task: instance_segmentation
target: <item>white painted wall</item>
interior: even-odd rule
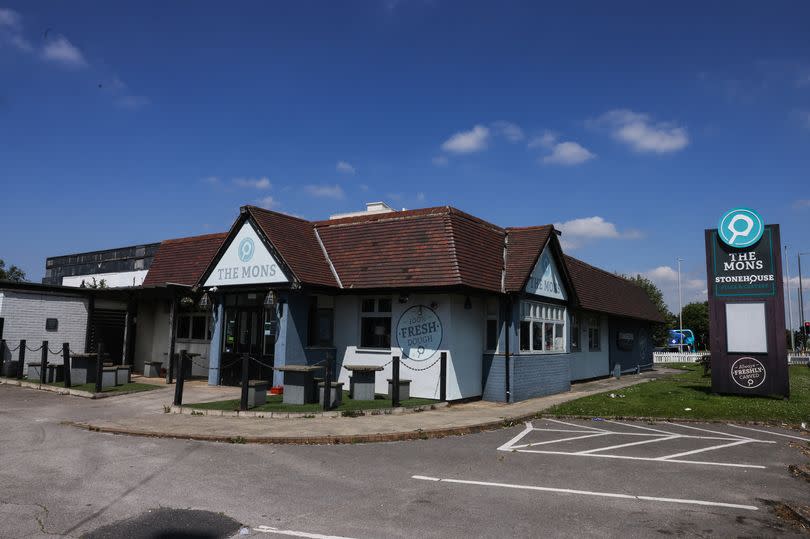
[[[83,281],[88,285],[93,282],[94,277],[97,283],[103,279],[108,287],[113,288],[120,287],[141,286],[149,270],[133,271],[109,273],[104,273],[88,275],[66,276],[62,277],[62,286],[79,287]]]
[[[164,367],[168,367],[169,325],[168,300],[159,300],[157,301],[144,301],[138,304],[137,313],[134,364],[136,371],[142,372],[146,361],[161,361]],[[175,344],[176,353],[185,348],[190,353],[196,353],[201,354],[192,361],[192,376],[208,377],[210,341],[183,339],[176,339]]]
[[[571,381],[581,380],[610,375],[609,351],[610,343],[608,316],[593,313],[578,311],[580,326],[580,351],[570,353]],[[600,338],[601,346],[599,351],[592,352],[588,351],[588,327],[587,320],[592,317],[598,317],[600,322]]]
[[[434,301],[437,305],[435,311],[442,323],[443,335],[442,344],[435,355],[424,361],[415,361],[403,357],[400,372],[401,378],[411,380],[411,396],[427,398],[440,398],[440,365],[437,361],[430,369],[423,371],[413,371],[407,367],[423,368],[433,364],[440,356],[441,350],[448,353],[448,375],[447,398],[453,400],[482,395],[482,361],[484,338],[484,305],[481,299],[471,298],[474,307],[468,311],[464,309],[465,296],[445,294],[412,294],[406,304],[398,303],[398,294],[390,296],[392,303],[392,350],[364,350],[358,347],[360,340],[360,306],[361,296],[336,296],[335,301],[335,343],[339,362],[345,365],[383,365],[389,363],[393,355],[402,356],[401,348],[397,347],[394,333],[398,320],[406,309],[421,304],[429,307]],[[376,393],[387,393],[387,379],[392,376],[390,363],[376,377]],[[348,388],[349,372],[342,368],[338,379]]]

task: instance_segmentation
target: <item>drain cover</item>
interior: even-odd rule
[[[238,522],[227,516],[209,511],[180,509],[159,508],[150,510],[137,516],[108,525],[97,529],[84,536],[88,539],[118,539],[123,538],[134,539],[217,539],[230,537],[237,533],[241,526]]]

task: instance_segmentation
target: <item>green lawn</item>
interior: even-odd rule
[[[319,412],[323,410],[322,406],[318,403],[301,405],[295,405],[283,404],[281,395],[268,395],[266,404],[249,409],[252,411],[302,412]],[[341,412],[349,412],[363,410],[368,410],[393,407],[391,400],[384,396],[377,395],[374,401],[358,401],[350,399],[347,391],[344,391],[341,405],[333,410]],[[234,411],[239,410],[240,403],[239,399],[187,404],[188,407],[199,409]],[[439,401],[420,398],[412,398],[399,403],[404,407],[413,407],[433,404]]]
[[[683,370],[682,373],[666,376],[661,379],[614,391],[616,398],[611,398],[609,392],[582,398],[553,407],[544,413],[549,415],[615,418],[628,417],[642,417],[647,418],[772,421],[784,421],[794,423],[810,420],[810,368],[801,365],[790,367],[790,378],[791,396],[789,400],[776,398],[737,396],[722,396],[711,394],[711,376],[704,377],[702,367],[694,364],[670,365]]]
[[[102,392],[105,393],[126,392],[147,391],[161,388],[166,386],[150,384],[136,383],[123,384],[125,385],[104,388]],[[70,389],[94,393],[96,388],[95,383],[87,383],[89,384],[72,385]],[[65,387],[63,382],[44,384],[53,387]],[[33,382],[38,383],[39,381]]]

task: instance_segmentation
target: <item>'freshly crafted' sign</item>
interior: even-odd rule
[[[441,321],[433,309],[423,305],[417,305],[406,310],[402,315],[397,323],[396,332],[397,345],[401,348],[403,356],[412,360],[419,361],[426,360],[435,355],[439,349],[443,338],[443,330]]]
[[[204,284],[204,287],[252,284],[285,283],[289,280],[281,270],[278,263],[260,239],[250,222],[245,222],[231,242]]]

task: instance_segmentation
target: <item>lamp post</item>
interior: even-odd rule
[[[790,290],[790,274],[789,265],[788,246],[784,245],[785,255],[786,283],[785,289],[786,288],[788,303],[788,311],[789,327],[791,343],[791,350],[795,352],[795,336],[793,328],[791,295]]]
[[[682,299],[681,276],[681,266],[682,258],[677,258],[678,268],[678,282],[679,304],[679,338],[680,342],[679,351],[683,353],[683,330],[682,307]]]
[[[806,352],[807,346],[807,334],[805,326],[805,321],[803,301],[803,285],[801,269],[801,256],[810,254],[810,252],[801,252],[797,254],[798,265],[799,283],[798,297],[799,295],[799,308],[800,312],[799,315],[800,327],[803,336],[802,343],[802,350]]]

